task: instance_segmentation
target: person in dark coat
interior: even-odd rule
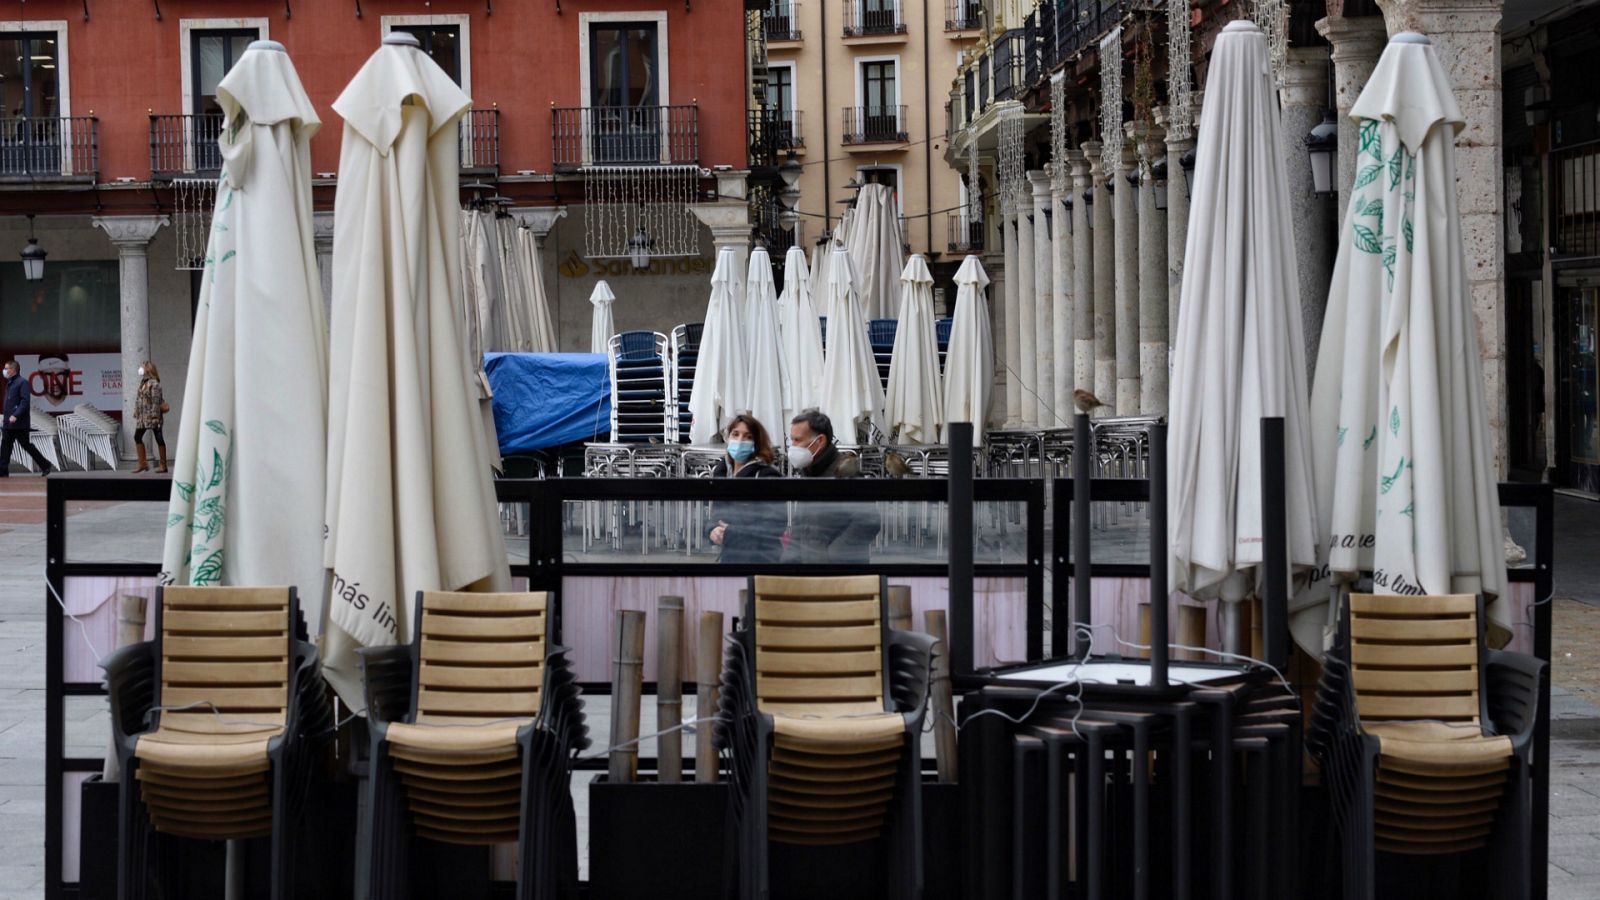
[[[720,563],[763,563],[780,561],[782,553],[782,535],[786,521],[786,505],[781,502],[722,502],[712,505],[708,538],[721,548]],[[734,417],[727,430],[727,452],[713,470],[712,477],[756,478],[777,478],[782,474],[773,466],[775,454],[767,431],[761,423],[747,412]]]
[[[42,474],[48,475],[52,470],[48,462],[32,444],[30,439],[31,417],[31,392],[27,380],[20,376],[20,369],[16,360],[7,360],[2,368],[5,381],[3,406],[0,410],[0,477],[9,477],[9,467],[14,445],[19,443],[34,461]]]
[[[876,507],[872,502],[850,503],[800,502],[790,528],[790,540],[784,558],[784,562],[865,564],[870,562],[870,549],[882,525]],[[791,420],[789,462],[797,476],[807,478],[856,478],[862,476],[858,456],[841,452],[836,445],[831,420],[819,410],[806,410]]]

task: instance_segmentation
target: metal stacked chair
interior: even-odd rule
[[[944,374],[953,324],[953,318],[941,318],[936,321],[936,339],[941,377]]]
[[[87,448],[89,455],[102,461],[111,469],[117,468],[119,460],[117,448],[117,442],[120,426],[117,420],[90,404],[79,404],[71,415],[79,438]],[[90,467],[86,462],[85,469]]]
[[[1323,765],[1341,832],[1347,898],[1372,898],[1376,889],[1376,851],[1414,857],[1476,852],[1490,846],[1494,897],[1528,897],[1535,877],[1530,865],[1533,740],[1538,698],[1548,667],[1532,656],[1483,648],[1483,601],[1476,595],[1390,596],[1351,594],[1344,614],[1337,646],[1326,658],[1308,745]]]
[[[513,842],[518,844],[518,898],[559,897],[577,888],[576,822],[569,788],[572,758],[589,744],[580,692],[564,648],[547,646],[547,594],[423,592],[419,594],[413,643],[365,651],[368,712],[372,737],[371,767],[359,848],[358,896],[374,898],[408,897],[407,846],[412,836],[448,844],[485,846]]]
[[[795,845],[844,845],[887,837],[890,858],[884,895],[918,897],[922,888],[920,813],[920,734],[927,694],[933,638],[887,628],[887,584],[881,576],[794,578],[758,576],[751,580],[743,628],[735,635],[724,671],[717,737],[719,749],[728,752],[739,835],[740,888],[742,897],[766,897],[769,889],[768,842]]]
[[[677,325],[671,332],[672,372],[670,383],[673,394],[674,427],[677,443],[688,444],[692,419],[689,407],[698,353],[698,346],[703,328],[702,322]]]
[[[898,319],[874,319],[869,321],[869,340],[882,384],[886,391],[892,358],[892,354],[898,326]]]
[[[670,385],[666,335],[647,331],[629,331],[612,336],[610,341],[612,421],[611,438],[613,442],[665,442],[671,439],[672,412],[669,405]]]
[[[56,443],[58,428],[54,416],[42,412],[31,415],[30,442],[47,460],[52,467],[58,471],[62,468]],[[37,473],[39,470],[31,455],[25,452],[19,442],[13,449],[11,462],[22,466],[28,471]]]
[[[157,592],[157,640],[128,645],[105,659],[115,749],[122,766],[118,894],[124,900],[168,893],[177,873],[161,872],[156,860],[181,858],[172,841],[271,838],[271,897],[292,897],[293,824],[302,812],[316,755],[333,730],[314,647],[297,637],[300,610],[293,587],[165,587]]]

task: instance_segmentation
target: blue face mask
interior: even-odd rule
[[[754,454],[755,446],[753,441],[730,441],[727,446],[727,454],[736,462],[742,463],[746,461]]]

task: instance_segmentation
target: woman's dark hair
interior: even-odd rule
[[[754,455],[769,464],[773,464],[775,460],[775,452],[767,431],[763,425],[750,413],[746,412],[735,415],[728,424],[724,433],[730,433],[735,425],[742,423],[748,428],[753,436],[755,451]]]

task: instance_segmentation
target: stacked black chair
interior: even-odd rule
[[[689,444],[692,416],[689,407],[693,386],[699,344],[704,323],[688,323],[676,326],[671,333],[672,371],[670,383],[673,392],[674,430],[676,443]]]
[[[667,442],[670,438],[669,423],[673,418],[669,403],[667,340],[663,334],[647,331],[628,331],[612,337],[610,347],[612,362],[612,443]]]
[[[882,384],[887,391],[888,380],[898,323],[897,319],[874,319],[869,321],[869,339]]]
[[[184,861],[195,841],[270,839],[270,897],[292,898],[294,848],[313,772],[333,729],[315,648],[304,639],[295,589],[287,587],[165,587],[157,593],[156,640],[128,645],[104,659],[115,749],[122,766],[118,863],[118,897],[124,900],[173,895],[183,878]]]
[[[1489,897],[1530,897],[1534,880],[1545,876],[1531,868],[1532,771],[1537,704],[1548,666],[1530,655],[1485,649],[1482,598],[1474,595],[1434,596],[1384,596],[1351,594],[1343,611],[1337,644],[1325,659],[1307,745],[1322,765],[1340,835],[1346,898],[1368,900],[1377,895],[1377,852],[1407,857],[1412,869],[1419,860],[1455,856],[1459,861],[1488,852]]]

